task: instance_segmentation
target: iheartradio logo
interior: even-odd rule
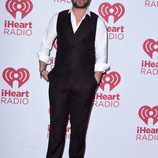
[[[19,88],[26,82],[27,82],[30,77],[30,74],[28,70],[24,68],[19,68],[21,69],[16,70],[13,68],[9,68],[11,67],[7,68],[4,70],[2,75],[4,80],[6,81],[9,86],[13,88],[13,83],[14,81],[18,81],[18,88]]]
[[[7,0],[6,4],[6,8],[9,13],[16,19],[16,16],[17,12],[20,12],[22,17],[21,17],[22,19],[28,14],[32,11],[33,7],[33,4],[31,0]]]
[[[158,41],[156,41],[152,39],[147,39],[143,44],[143,48],[144,50],[151,59],[153,57],[153,53],[156,52],[158,53]]]
[[[123,5],[120,3],[116,3],[112,5],[109,3],[105,2],[101,4],[98,9],[99,13],[108,24],[109,18],[111,15],[114,19],[114,23],[118,21],[124,14],[125,13],[125,9]]]
[[[117,72],[110,72],[108,75],[107,73],[103,75],[102,80],[99,86],[104,92],[105,86],[107,83],[110,87],[110,91],[114,89],[120,82],[121,81],[121,77],[119,73]]]
[[[153,125],[157,123],[158,121],[158,106],[155,106],[152,108],[146,105],[142,107],[141,107],[138,112],[139,116],[143,121],[144,123],[148,125],[148,121],[150,117],[153,121]]]

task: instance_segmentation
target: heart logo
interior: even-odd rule
[[[4,70],[2,75],[4,80],[8,83],[8,85],[12,87],[13,89],[13,83],[14,81],[18,81],[18,88],[19,88],[26,82],[27,82],[30,77],[30,74],[28,70],[24,68],[19,68],[21,69],[16,70],[13,68],[9,68],[11,67],[7,68]]]
[[[17,12],[21,12],[22,18],[22,19],[28,14],[32,11],[33,7],[33,4],[31,0],[7,0],[6,4],[6,8],[9,13],[16,19],[16,14]]]
[[[158,106],[156,106],[152,108],[146,105],[142,107],[141,107],[138,112],[139,116],[143,121],[144,123],[148,125],[148,121],[150,117],[151,118],[153,119],[153,125],[157,123],[158,121]]]
[[[110,91],[114,89],[120,82],[121,81],[121,77],[119,73],[117,72],[112,72],[108,74],[107,73],[103,75],[102,80],[99,86],[104,92],[105,85],[108,84],[110,87]]]
[[[152,39],[147,39],[143,44],[143,48],[144,50],[151,59],[153,57],[153,53],[156,51],[158,54],[158,41],[156,41]]]
[[[123,5],[120,3],[116,3],[112,5],[109,3],[105,2],[100,5],[98,10],[100,15],[102,16],[104,20],[108,23],[109,17],[112,16],[113,16],[114,20],[114,23],[118,21],[124,14],[125,13],[125,9]]]

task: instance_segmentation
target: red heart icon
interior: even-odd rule
[[[158,54],[158,41],[156,41],[152,39],[148,39],[144,42],[143,47],[144,50],[151,59],[153,57],[153,53],[156,51]]]
[[[109,3],[105,2],[100,5],[98,10],[100,15],[104,18],[104,20],[108,23],[109,16],[113,16],[114,20],[114,23],[120,19],[124,14],[125,13],[125,9],[123,5],[120,3],[116,3],[112,5]]]
[[[151,118],[153,119],[153,125],[158,122],[158,106],[156,106],[152,108],[146,105],[142,107],[141,107],[138,112],[140,118],[142,119],[144,123],[148,125],[148,121],[150,117]]]
[[[110,91],[116,87],[120,82],[121,81],[121,77],[119,73],[117,72],[112,72],[108,74],[107,73],[103,75],[102,80],[99,86],[104,92],[105,85],[108,84],[109,84],[110,88]]]
[[[32,11],[33,7],[32,1],[30,0],[7,0],[6,4],[6,8],[9,13],[15,18],[16,18],[16,14],[17,12],[21,12],[22,18],[22,19],[28,14]]]
[[[13,83],[15,80],[18,81],[18,88],[19,88],[29,79],[30,75],[30,74],[28,70],[24,68],[19,68],[21,69],[16,70],[13,68],[9,68],[11,67],[7,68],[4,70],[2,75],[4,80],[13,88]]]

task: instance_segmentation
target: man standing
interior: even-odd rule
[[[91,0],[72,0],[73,7],[69,10],[63,11],[53,17],[50,22],[47,30],[43,38],[42,43],[40,49],[38,53],[39,59],[39,68],[40,74],[45,80],[49,81],[49,89],[50,111],[50,122],[51,126],[49,140],[47,155],[47,158],[62,158],[63,151],[64,149],[66,128],[68,120],[68,117],[70,114],[71,133],[69,150],[69,154],[70,158],[83,158],[85,151],[85,144],[86,134],[92,103],[97,85],[98,85],[101,79],[102,73],[106,71],[109,67],[106,61],[106,54],[107,34],[105,25],[103,21],[93,12],[89,11],[88,7]],[[54,68],[49,72],[46,69],[49,59],[49,53],[52,47],[52,44],[56,37],[57,39],[57,50],[55,64]]]

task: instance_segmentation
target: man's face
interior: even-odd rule
[[[72,0],[73,7],[78,8],[85,8],[89,6],[91,0]]]

